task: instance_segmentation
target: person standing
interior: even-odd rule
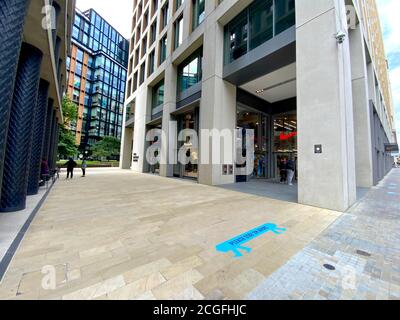
[[[280,183],[285,183],[287,179],[287,175],[286,164],[287,162],[285,158],[282,158],[279,165],[280,175]]]
[[[287,184],[290,186],[294,185],[292,183],[295,172],[295,163],[293,159],[291,158],[287,161],[286,165],[287,179]]]
[[[72,180],[73,178],[73,173],[74,169],[77,165],[77,163],[72,159],[74,158],[69,158],[69,160],[65,165],[67,168],[67,175],[66,179],[69,179],[70,176]]]
[[[86,175],[87,162],[85,158],[82,162],[81,167],[82,173],[82,177],[85,177]]]

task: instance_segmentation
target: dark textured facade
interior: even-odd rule
[[[67,52],[69,45],[75,1],[60,0],[54,1],[0,0],[0,32],[2,36],[0,40],[0,114],[0,180],[1,192],[0,211],[5,212],[21,210],[25,208],[27,195],[34,195],[38,193],[42,158],[48,162],[50,170],[55,168],[58,139],[58,126],[62,121],[61,98],[65,89]]]

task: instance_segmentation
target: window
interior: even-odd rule
[[[152,107],[153,109],[163,105],[164,103],[164,80],[162,80],[152,88]]]
[[[149,54],[148,69],[148,76],[149,76],[154,72],[155,66],[155,50],[154,50]]]
[[[183,16],[180,16],[176,21],[174,24],[175,33],[174,36],[174,47],[175,49],[179,47],[182,44],[183,40]]]
[[[230,63],[258,47],[280,33],[291,27],[295,24],[295,0],[256,0],[244,10],[229,23],[225,28],[225,52],[224,57],[225,63]]]
[[[194,30],[204,21],[205,17],[205,0],[192,0],[193,2],[193,23],[192,30]]]
[[[263,43],[269,40],[273,37],[273,1],[271,0],[259,2],[250,8],[250,45],[250,50],[254,49]]]
[[[145,78],[145,63],[143,63],[140,68],[139,86],[144,82]]]
[[[76,62],[75,73],[77,75],[82,76],[82,63],[78,62]]]
[[[202,47],[192,55],[184,62],[178,67],[178,92],[184,91],[201,81],[202,77]]]
[[[81,83],[81,78],[79,76],[75,75],[74,78],[74,87],[80,89]]]
[[[181,6],[184,2],[184,0],[176,0],[176,6],[175,11],[177,11]]]
[[[278,34],[282,32],[295,24],[295,0],[281,0],[279,1],[275,1],[275,34]]]
[[[168,1],[161,10],[162,10],[161,13],[161,18],[162,22],[161,29],[162,30],[167,26],[168,22]]]
[[[82,50],[78,49],[77,50],[76,57],[77,61],[82,62],[83,62],[84,54]]]
[[[161,64],[165,61],[167,53],[167,36],[164,36],[160,42],[160,64]]]
[[[157,33],[157,20],[151,25],[150,30],[150,45],[154,43],[156,39]]]

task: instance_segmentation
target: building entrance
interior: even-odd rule
[[[269,135],[268,131],[269,127],[269,116],[260,112],[247,107],[238,106],[237,111],[237,126],[239,130],[248,129],[254,130],[254,169],[252,174],[247,177],[241,176],[237,176],[237,182],[244,182],[250,179],[267,179],[270,175],[270,163],[269,159],[270,143]]]
[[[155,151],[150,154],[151,161],[153,163],[148,163],[148,168],[147,172],[153,174],[159,175],[160,173],[160,165],[159,161],[154,160],[159,157],[159,151]],[[152,147],[151,146],[156,143],[160,143],[159,139],[160,139],[159,135],[155,134],[151,135],[150,140],[148,143],[148,147]],[[147,133],[153,129],[157,129],[161,130],[162,128],[162,123],[157,123],[159,124],[155,124],[147,125]]]
[[[273,116],[273,162],[274,166],[273,171],[273,178],[277,178],[281,176],[281,170],[284,166],[284,163],[291,159],[295,162],[296,169],[295,172],[295,180],[297,180],[297,120],[296,111],[280,114]]]
[[[251,175],[247,176],[236,176],[236,182],[247,182],[253,179],[269,179],[276,180],[281,178],[281,170],[284,166],[285,161],[292,159],[296,164],[296,171],[295,180],[297,177],[297,124],[296,111],[292,111],[280,114],[273,115],[267,114],[243,105],[238,105],[237,110],[237,129],[250,129],[254,130],[254,169]]]
[[[184,141],[178,141],[177,146],[177,159],[179,159],[179,154],[180,150],[185,150],[186,152],[185,156],[190,159],[187,164],[183,164],[178,161],[178,163],[174,165],[174,177],[198,179],[198,159],[199,147],[194,144],[194,137],[187,135],[184,137]],[[185,130],[194,130],[198,137],[199,129],[199,109],[198,107],[176,116],[177,123],[178,129],[178,135]]]

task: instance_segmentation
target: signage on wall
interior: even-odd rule
[[[396,154],[394,153],[399,153],[399,148],[398,144],[385,144],[385,152],[390,153]]]
[[[293,137],[297,136],[298,133],[297,132],[293,132],[288,134],[283,134],[285,133],[281,132],[279,137],[280,141],[283,141],[291,139]]]
[[[277,235],[283,234],[287,230],[284,228],[280,228],[275,224],[271,223],[267,223],[249,231],[243,234],[233,238],[220,244],[216,246],[216,250],[220,252],[225,253],[232,251],[235,258],[239,258],[243,256],[240,250],[250,253],[252,249],[242,245],[266,233],[271,232]]]
[[[139,160],[139,156],[135,153],[133,156],[133,162],[138,162]]]

